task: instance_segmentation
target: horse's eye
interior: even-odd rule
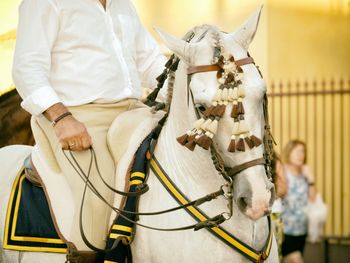
[[[202,105],[199,105],[198,107],[199,111],[203,112],[207,109]]]

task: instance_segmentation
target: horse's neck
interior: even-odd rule
[[[197,198],[213,191],[217,191],[221,185],[225,183],[224,179],[217,172],[211,160],[210,152],[197,147],[194,153],[185,148],[176,141],[176,137],[180,136],[190,129],[196,117],[191,99],[187,99],[187,82],[184,64],[180,63],[175,79],[172,103],[169,116],[160,136],[156,153],[158,159],[177,186],[190,198]],[[266,218],[261,219],[254,223],[239,212],[235,204],[234,207],[234,215],[225,225],[226,229],[253,247],[257,248],[261,248],[264,244],[268,233],[267,229]],[[222,206],[212,203],[207,205],[206,210],[220,213],[227,209],[226,202],[222,202]]]
[[[196,118],[193,105],[191,99],[188,99],[189,94],[187,94],[187,80],[185,71],[186,69],[184,64],[180,63],[179,67],[176,73],[171,107],[168,119],[162,131],[157,148],[160,148],[161,154],[160,158],[162,159],[168,169],[180,173],[175,176],[177,177],[182,176],[191,177],[200,180],[208,174],[216,173],[215,168],[211,160],[210,153],[198,147],[196,148],[195,152],[191,152],[187,148],[182,146],[177,142],[176,138],[182,135],[191,128],[192,125]]]

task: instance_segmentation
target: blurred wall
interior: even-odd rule
[[[20,0],[1,0],[0,3],[0,94],[13,86],[13,82],[11,76],[11,68],[13,56],[13,52],[15,44],[15,29],[17,25],[17,18],[18,20],[17,10]]]

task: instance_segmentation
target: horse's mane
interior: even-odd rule
[[[15,88],[12,88],[8,90],[1,94],[0,92],[0,103],[2,103],[11,97],[19,93],[17,91]]]
[[[218,32],[219,30],[216,26],[207,24],[201,24],[203,25],[196,26],[192,29],[190,30],[195,33],[195,35],[204,31]]]

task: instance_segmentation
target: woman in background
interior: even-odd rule
[[[307,233],[307,224],[306,207],[310,198],[310,201],[314,201],[316,196],[316,191],[314,177],[310,169],[306,164],[306,147],[305,143],[299,140],[291,140],[286,146],[283,153],[284,169],[284,173],[287,180],[287,192],[283,199],[283,208],[282,217],[284,228],[284,240],[282,246],[282,253],[284,258],[284,262],[289,263],[303,263],[303,254]]]
[[[273,228],[276,239],[278,246],[279,262],[282,262],[282,253],[283,231],[283,223],[281,218],[281,214],[283,210],[282,203],[282,198],[286,195],[287,189],[287,184],[282,162],[279,155],[275,151],[273,154],[272,169],[273,181],[275,185],[276,193],[276,199],[272,207],[272,212],[271,216],[273,225]]]

